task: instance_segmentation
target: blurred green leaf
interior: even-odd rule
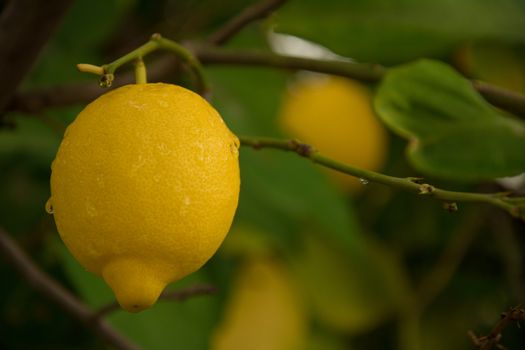
[[[275,31],[291,34],[323,44],[338,54],[354,58],[361,61],[379,62],[385,64],[399,63],[425,56],[432,57],[447,55],[461,41],[483,38],[488,39],[498,39],[517,42],[524,42],[525,4],[519,0],[464,0],[460,1],[452,0],[433,1],[429,0],[368,0],[346,1],[329,0],[327,1],[304,0],[289,2],[278,12]]]
[[[15,232],[30,230],[34,230],[36,225],[43,220],[41,216],[45,215],[44,206],[49,196],[49,185],[50,165],[60,141],[60,136],[51,130],[36,118],[28,118],[20,117],[15,119],[17,126],[14,130],[0,130],[0,222],[9,230]]]
[[[324,241],[307,232],[304,237],[302,249],[292,258],[292,266],[315,316],[322,324],[340,332],[353,335],[363,333],[376,327],[406,304],[410,295],[407,276],[399,261],[389,250],[378,242],[368,238],[362,247],[360,255],[350,256],[343,251],[332,241]]]
[[[519,174],[525,171],[525,122],[504,115],[493,108],[475,91],[469,82],[448,66],[437,61],[421,60],[417,62],[392,69],[386,76],[377,92],[374,103],[377,112],[382,119],[393,131],[410,140],[407,152],[410,162],[419,170],[438,177],[462,180],[479,180]]]

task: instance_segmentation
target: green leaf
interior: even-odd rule
[[[311,0],[289,1],[276,15],[276,31],[299,36],[326,46],[338,54],[348,56],[361,61],[379,62],[385,64],[400,63],[422,57],[442,57],[454,50],[457,44],[463,41],[478,39],[507,40],[522,43],[525,39],[523,28],[525,21],[525,7],[520,0],[482,0],[442,0],[438,1],[426,0],[357,0],[349,1],[327,0],[323,1]]]
[[[515,175],[525,171],[525,123],[499,112],[488,104],[473,88],[469,82],[446,64],[429,60],[421,60],[414,63],[391,69],[380,86],[374,101],[375,108],[380,117],[393,131],[410,140],[407,151],[408,157],[414,167],[421,171],[434,176],[458,180],[478,180]]]

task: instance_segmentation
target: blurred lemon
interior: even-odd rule
[[[281,264],[267,258],[251,259],[242,267],[232,288],[232,293],[226,307],[223,319],[213,336],[211,349],[216,350],[297,350],[304,349],[304,341],[307,329],[307,320],[300,299],[299,294],[286,268]]]
[[[353,166],[370,170],[380,170],[384,164],[387,153],[387,135],[385,129],[373,113],[370,94],[364,86],[354,81],[338,77],[316,76],[301,79],[293,86],[284,98],[279,118],[280,123],[285,132],[292,137],[312,145],[326,156]],[[338,183],[346,190],[356,190],[360,185],[356,178],[332,170],[328,170],[334,179]]]

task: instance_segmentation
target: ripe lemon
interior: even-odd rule
[[[267,257],[248,259],[241,268],[233,287],[231,297],[226,306],[224,317],[213,335],[211,350],[243,350],[247,349],[256,350],[297,350],[305,348],[304,340],[307,334],[307,322],[306,313],[300,301],[300,294],[287,270],[284,265]]]
[[[279,120],[284,131],[292,137],[312,145],[323,154],[336,160],[361,168],[377,171],[383,166],[387,152],[387,133],[372,111],[371,96],[364,86],[352,80],[330,76],[315,76],[299,80],[284,98],[280,113]],[[356,178],[332,170],[328,170],[333,179],[346,190],[354,190],[360,185]]]
[[[61,238],[74,256],[86,269],[102,277],[113,290],[120,305],[128,311],[136,312],[152,306],[166,285],[185,276],[201,267],[215,252],[229,230],[237,206],[240,184],[238,158],[239,141],[227,128],[217,111],[198,95],[182,87],[166,84],[140,84],[125,86],[103,95],[87,106],[68,128],[52,166],[50,203]]]

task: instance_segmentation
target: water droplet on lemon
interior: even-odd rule
[[[53,214],[54,212],[52,201],[52,200],[53,199],[49,198],[45,205],[45,209],[48,214]]]

